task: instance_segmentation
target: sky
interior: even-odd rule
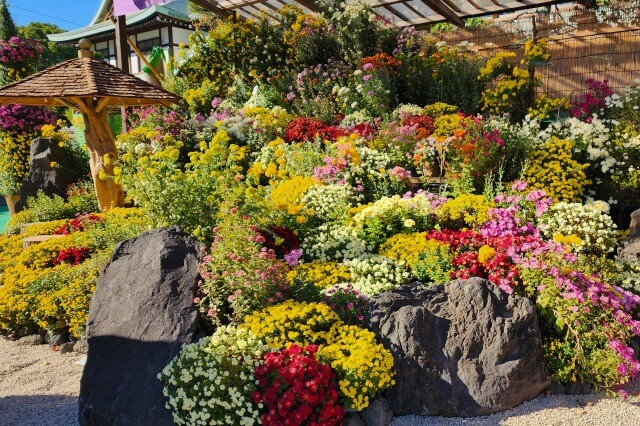
[[[96,12],[102,0],[7,0],[12,16],[17,25],[25,25],[31,22],[44,22],[54,24],[66,30],[72,30],[88,25]]]

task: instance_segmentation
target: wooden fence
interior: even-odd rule
[[[635,85],[634,80],[640,78],[640,0],[633,0],[595,11],[576,6],[561,9],[551,8],[539,13],[530,13],[497,19],[482,28],[457,30],[436,35],[451,45],[473,43],[471,48],[484,55],[490,55],[500,49],[515,50],[521,58],[524,40],[534,35],[547,38],[552,57],[550,65],[538,68],[538,74],[543,83],[540,90],[552,96],[574,99],[584,91],[584,81],[589,78],[600,80],[608,80],[611,88],[616,92],[622,91],[625,86]]]

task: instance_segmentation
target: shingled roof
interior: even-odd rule
[[[54,106],[61,105],[69,106],[70,102],[75,103],[73,99],[86,98],[94,98],[99,101],[105,106],[130,106],[154,104],[166,104],[176,103],[180,100],[176,95],[155,86],[102,61],[86,58],[79,58],[65,61],[19,81],[0,88],[0,103],[5,104],[18,103],[22,104]]]

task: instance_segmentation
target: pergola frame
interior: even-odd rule
[[[374,0],[370,3],[375,13],[401,28],[411,26],[418,28],[441,22],[450,22],[460,27],[464,26],[464,20],[468,18],[498,14],[562,3],[557,0]],[[287,5],[296,5],[306,12],[318,12],[320,8],[316,0],[189,0],[194,4],[211,11],[221,17],[226,18],[235,14],[242,18],[249,19],[256,19],[265,14],[272,15],[278,10]]]

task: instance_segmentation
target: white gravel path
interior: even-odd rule
[[[8,340],[0,337],[0,426],[64,426],[77,424],[77,399],[83,366],[74,364],[84,356],[74,353],[62,355],[50,349],[47,345],[35,346],[19,346]],[[480,425],[538,426],[628,426],[640,425],[640,380],[625,386],[630,395],[628,399],[608,398],[600,394],[576,396],[541,396],[512,410],[489,416],[465,419],[453,418],[406,416],[394,419],[391,426],[427,426]]]
[[[73,353],[63,355],[51,349],[48,345],[30,346],[18,346],[16,343],[0,337],[0,426],[64,426],[77,424],[77,401],[83,367],[74,363],[82,359],[84,355]]]

